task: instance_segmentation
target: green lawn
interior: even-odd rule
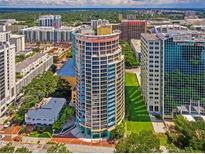
[[[168,138],[166,134],[158,134],[158,136],[160,140],[160,145],[162,146],[166,146],[168,143]]]
[[[131,132],[135,132],[138,133],[141,131],[153,131],[152,125],[143,99],[136,75],[133,73],[126,73],[125,78],[126,76],[126,117],[127,131],[129,135]]]

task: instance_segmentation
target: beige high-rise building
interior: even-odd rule
[[[125,112],[125,102],[124,79],[124,56],[122,53],[122,49],[119,44],[120,38],[120,31],[114,31],[110,34],[104,35],[96,35],[92,33],[84,33],[80,30],[74,33],[73,50],[73,57],[75,62],[76,74],[76,78],[77,82],[76,89],[77,94],[76,97],[76,109],[77,125],[84,133],[86,137],[95,138],[110,137],[110,131],[120,124],[124,118]]]
[[[14,43],[16,47],[15,51],[17,52],[21,52],[25,50],[25,39],[24,35],[11,35],[11,39],[12,43]]]
[[[0,32],[0,116],[1,116],[5,113],[7,109],[9,104],[15,99],[16,93],[15,81],[16,77],[15,66],[15,44],[13,44],[11,43],[10,32]]]

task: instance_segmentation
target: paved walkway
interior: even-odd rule
[[[150,118],[155,132],[158,133],[165,133],[166,132],[166,128],[164,124],[163,120],[158,119],[154,116],[150,114]]]
[[[112,147],[101,147],[97,146],[81,145],[69,144],[65,144],[66,147],[73,153],[112,153],[114,152],[114,148]],[[47,148],[52,145],[44,144],[46,145],[44,145],[32,143],[28,144],[29,143],[12,142],[12,145],[16,147],[16,148],[21,147],[26,147],[34,153],[45,153],[47,152]],[[0,147],[6,146],[5,145],[9,142],[6,142],[0,141]]]
[[[160,153],[169,153],[169,152],[165,146],[161,146],[160,149],[162,152]]]
[[[96,142],[96,141],[87,142],[81,139],[73,137],[70,138],[66,137],[53,137],[51,140],[51,142],[62,143],[67,144],[82,145],[92,146],[105,147],[114,147],[114,144],[111,144],[106,141],[103,141],[99,142],[101,141]]]
[[[33,144],[43,144],[41,145],[47,144],[50,140],[51,142],[51,138],[42,138],[28,137],[24,136],[23,138],[22,136],[22,143],[23,143],[27,144],[25,143]]]
[[[34,144],[28,144],[16,142],[12,142],[12,144],[15,148],[15,149],[23,147],[27,147],[28,149],[34,153],[46,153],[47,151],[47,149],[48,145],[44,145]],[[0,141],[0,147],[6,146],[5,145],[9,142],[6,142]]]
[[[70,150],[71,152],[76,153],[112,153],[114,152],[114,148],[112,147],[104,147],[94,146],[78,145],[70,145],[72,144],[68,145],[70,144],[66,145]]]

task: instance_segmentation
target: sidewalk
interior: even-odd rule
[[[149,113],[152,124],[153,127],[155,132],[158,133],[166,133],[166,128],[164,124],[163,120],[158,119],[154,116],[150,114]]]

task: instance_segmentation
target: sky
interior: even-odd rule
[[[122,7],[131,8],[153,8],[151,7],[162,8],[205,8],[205,0],[0,0],[0,7],[31,7],[36,8],[40,7],[61,8],[89,8],[105,8],[109,7],[114,8]]]

